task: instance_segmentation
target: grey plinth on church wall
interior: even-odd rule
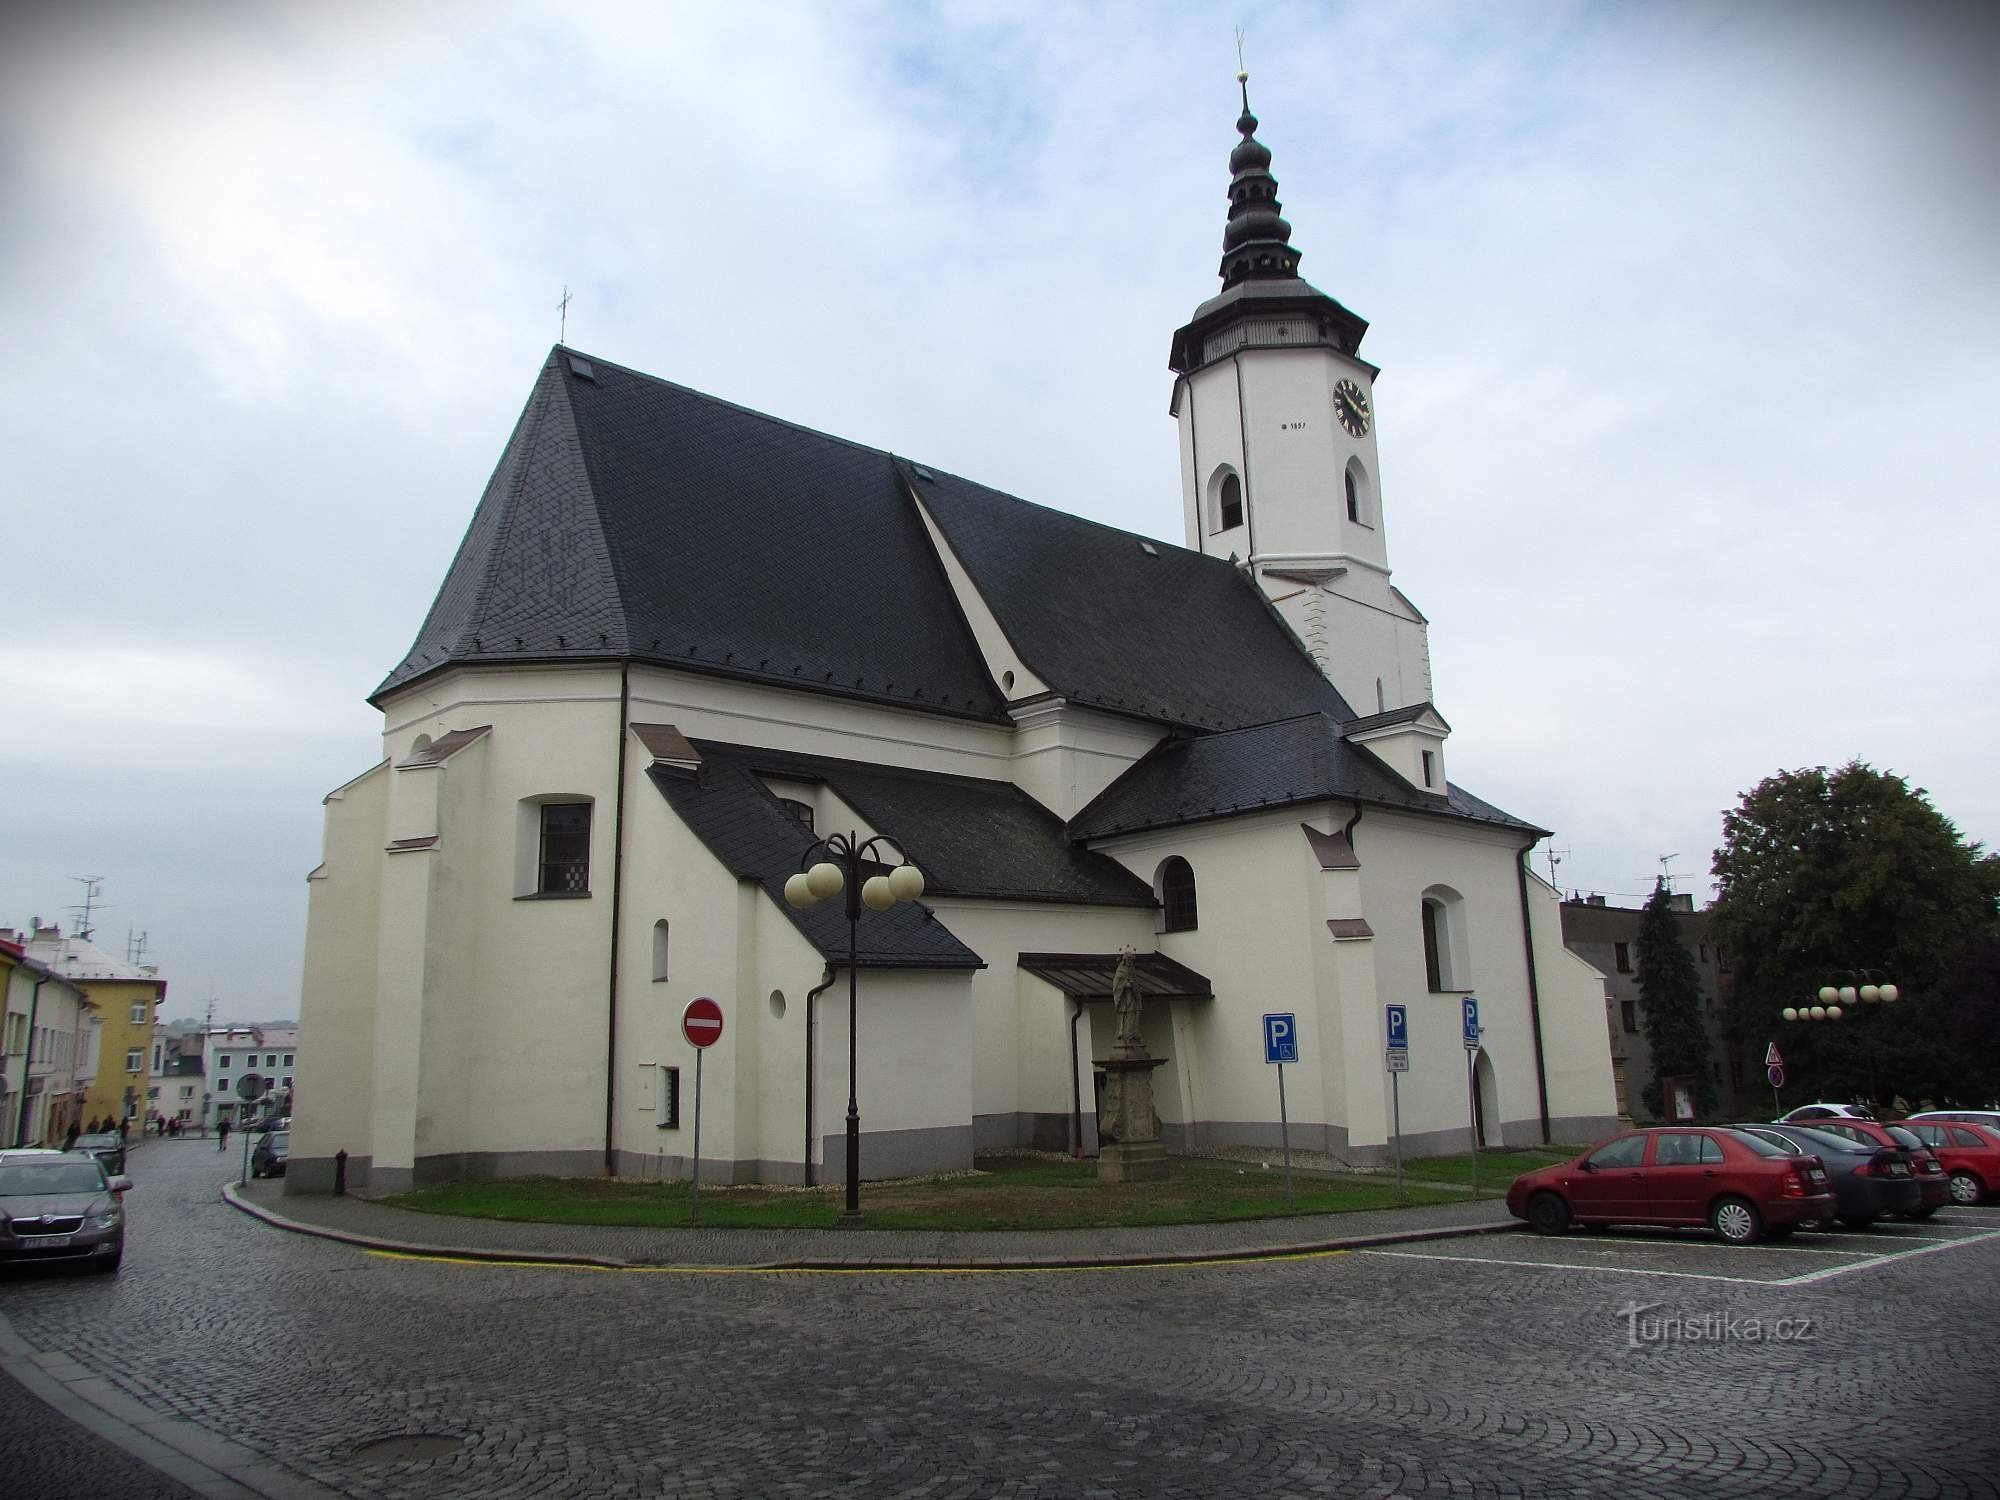
[[[1160,1121],[1153,1102],[1153,1071],[1167,1060],[1150,1057],[1140,1033],[1140,1002],[1133,970],[1132,950],[1123,951],[1113,978],[1112,992],[1118,1030],[1111,1056],[1093,1061],[1106,1074],[1101,1124],[1105,1142],[1100,1148],[1098,1176],[1101,1182],[1161,1181],[1170,1174],[1171,1166],[1160,1138]]]

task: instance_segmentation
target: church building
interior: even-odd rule
[[[851,962],[861,1172],[871,1179],[966,1168],[987,1148],[1095,1152],[1114,965],[1131,946],[1163,1140],[1170,1150],[1277,1145],[1280,1107],[1261,1017],[1294,1013],[1300,1052],[1286,1079],[1291,1142],[1368,1162],[1386,1156],[1392,1127],[1384,1005],[1408,1007],[1408,1069],[1397,1077],[1406,1150],[1590,1139],[1615,1124],[1602,975],[1564,949],[1558,899],[1526,859],[1545,831],[1452,782],[1422,615],[1392,582],[1366,321],[1304,280],[1247,94],[1231,165],[1220,287],[1171,338],[1184,548],[1078,518],[901,456],[815,432],[562,345],[550,351],[415,643],[369,699],[382,714],[383,759],[327,796],[323,862],[311,875],[290,1192],[327,1191],[343,1151],[347,1186],[372,1193],[458,1178],[553,1173],[678,1178],[692,1167],[695,1052],[679,1023],[696,996],[720,1002],[723,1034],[703,1055],[703,1180],[835,1183],[846,1172]],[[835,835],[884,839],[922,874],[921,894],[849,915],[843,899],[796,906],[786,888]]]

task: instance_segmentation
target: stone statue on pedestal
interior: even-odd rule
[[[1159,1119],[1153,1104],[1152,1071],[1167,1060],[1150,1057],[1141,1033],[1142,1000],[1138,988],[1134,950],[1129,946],[1122,949],[1111,980],[1111,996],[1116,1026],[1111,1057],[1097,1060],[1106,1075],[1102,1127],[1106,1138],[1099,1155],[1099,1181],[1114,1182],[1157,1180],[1170,1176],[1171,1167],[1159,1138]]]

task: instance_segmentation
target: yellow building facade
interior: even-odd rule
[[[87,936],[64,937],[58,927],[36,927],[26,953],[81,990],[101,1016],[96,1070],[83,1102],[79,1120],[87,1127],[94,1120],[127,1120],[132,1131],[142,1130],[148,1117],[153,1027],[167,985],[152,966],[129,963],[96,949]]]

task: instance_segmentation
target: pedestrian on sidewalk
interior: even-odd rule
[[[74,1150],[81,1132],[76,1122],[72,1121],[69,1125],[65,1136],[64,1151]]]
[[[118,1122],[117,1129],[121,1146],[127,1144],[129,1117],[121,1117]]]
[[[226,1149],[228,1137],[230,1132],[230,1121],[226,1117],[218,1124],[218,1152]]]

